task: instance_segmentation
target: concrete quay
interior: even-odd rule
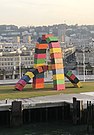
[[[12,102],[15,101],[22,101],[22,108],[23,110],[26,109],[42,108],[49,107],[57,107],[62,106],[64,102],[71,104],[73,104],[73,97],[77,98],[77,100],[83,101],[84,107],[85,109],[87,102],[87,101],[91,101],[92,105],[94,102],[94,91],[93,93],[89,93],[88,91],[88,93],[72,94],[63,94],[48,96],[35,97],[26,99],[25,98],[23,99],[12,99],[0,100],[0,111],[7,111],[11,110]]]

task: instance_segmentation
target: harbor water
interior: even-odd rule
[[[23,127],[16,128],[18,127],[13,128],[5,127],[7,128],[3,127],[5,128],[0,128],[0,135],[94,135],[94,133],[87,133],[86,126],[78,125],[75,126],[70,123],[68,124],[67,122],[67,124],[60,122],[53,122],[43,123],[37,122],[39,123],[34,123],[26,125],[21,126]]]

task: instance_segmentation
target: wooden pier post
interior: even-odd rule
[[[92,131],[92,125],[93,119],[92,110],[92,106],[91,101],[87,101],[87,131],[90,132]]]
[[[11,126],[13,127],[20,126],[23,124],[22,113],[22,101],[13,101],[12,104],[11,114],[10,125]]]
[[[73,98],[73,124],[76,125],[77,123],[77,100],[74,96]]]
[[[76,125],[81,123],[82,116],[83,108],[83,101],[77,100],[74,96],[73,99],[73,124]]]
[[[94,130],[94,104],[92,104],[92,127]]]

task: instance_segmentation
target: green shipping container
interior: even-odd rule
[[[62,80],[53,80],[53,84],[65,84],[65,82],[62,78]]]
[[[41,64],[45,63],[45,59],[34,59],[34,63],[37,64]]]
[[[72,75],[72,71],[69,71],[65,74],[69,77]]]
[[[46,39],[47,43],[54,42],[58,42],[58,38],[56,37],[49,37]]]

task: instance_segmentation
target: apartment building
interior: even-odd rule
[[[1,56],[0,59],[0,79],[8,79],[6,78],[10,79],[14,79],[19,78],[19,75],[20,73],[22,77],[23,73],[24,75],[25,69],[30,68],[33,66],[34,59],[33,55],[34,57],[33,53],[32,56],[28,51],[27,55],[25,52],[25,54],[23,53],[20,55],[13,55]],[[21,71],[19,71],[19,68],[21,68]]]
[[[29,44],[15,43],[0,43],[0,79],[12,79],[19,78],[19,74],[23,75],[25,71],[26,68],[31,68],[33,66],[34,60],[34,46],[31,45],[33,44]],[[24,49],[25,47],[25,51]],[[19,70],[20,69],[22,70]]]

